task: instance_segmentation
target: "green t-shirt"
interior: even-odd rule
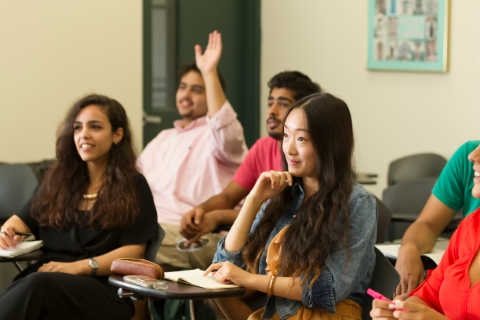
[[[471,193],[474,183],[473,181],[474,177],[473,165],[468,159],[468,155],[479,146],[480,140],[470,141],[462,145],[453,155],[446,165],[433,189],[432,193],[443,203],[452,209],[459,211],[463,206],[463,214],[465,218],[470,213],[480,207],[480,200],[473,197]]]

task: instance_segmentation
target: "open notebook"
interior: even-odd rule
[[[211,275],[203,276],[204,273],[205,272],[199,269],[190,270],[171,272],[166,272],[164,278],[175,282],[183,283],[207,289],[213,289],[234,288],[240,286],[233,284],[223,284],[214,279]]]
[[[390,257],[396,259],[398,258],[398,253],[400,246],[399,244],[390,244],[386,245],[382,244],[377,244],[379,245],[375,245],[385,256]],[[445,251],[435,248],[430,252],[425,254],[421,255],[429,258],[438,265],[440,262]]]
[[[4,250],[0,249],[0,257],[5,257],[10,258],[25,254],[38,249],[43,246],[43,242],[42,240],[38,240],[36,241],[26,241],[16,244],[16,248],[14,249],[11,248],[7,250]]]

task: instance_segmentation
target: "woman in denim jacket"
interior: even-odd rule
[[[245,203],[228,236],[220,241],[212,264],[205,273],[215,270],[214,277],[222,283],[234,283],[252,290],[267,293],[269,297],[265,307],[251,314],[249,319],[320,319],[361,319],[361,310],[362,299],[370,283],[375,263],[374,245],[376,237],[377,209],[374,197],[353,180],[352,158],[354,141],[351,117],[347,105],[341,100],[329,94],[323,93],[309,96],[297,102],[286,115],[282,147],[284,166],[288,171],[280,172],[272,171],[263,173],[246,199]],[[235,315],[239,316],[252,311],[245,303],[238,303]],[[270,198],[258,214],[258,208]]]

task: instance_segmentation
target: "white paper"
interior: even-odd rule
[[[24,254],[38,249],[43,246],[43,241],[41,240],[37,240],[39,241],[27,241],[21,242],[17,244],[15,249],[11,248],[4,250],[0,249],[0,257],[6,257],[10,258]]]
[[[190,270],[170,272],[166,272],[164,278],[165,279],[177,282],[185,283],[207,289],[235,288],[240,286],[233,284],[223,284],[219,282],[210,275],[204,276],[203,277],[204,271],[198,269]]]
[[[388,257],[396,259],[398,258],[398,253],[400,246],[399,244],[377,244],[379,245],[374,245],[387,257]],[[434,248],[432,251],[426,254],[422,254],[422,256],[426,256],[433,260],[437,265],[439,264],[442,258],[445,251],[440,249]]]

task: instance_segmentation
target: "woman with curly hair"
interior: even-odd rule
[[[284,172],[271,171],[263,173],[246,199],[244,206],[226,238],[220,241],[213,263],[205,273],[216,270],[214,277],[222,283],[234,283],[252,290],[267,293],[268,297],[265,307],[251,314],[250,319],[362,319],[362,299],[370,283],[375,263],[374,245],[376,237],[377,209],[374,197],[353,180],[353,166],[352,161],[354,140],[351,117],[347,105],[341,100],[327,93],[321,93],[308,96],[298,101],[286,114],[282,146],[284,167]],[[238,302],[235,314],[241,318],[253,311],[245,304]],[[259,207],[268,200],[258,214]]]
[[[33,233],[37,239],[43,240],[44,257],[21,272],[0,297],[0,319],[64,319],[68,313],[68,319],[130,319],[134,313],[133,302],[118,297],[115,289],[109,288],[107,279],[112,261],[118,258],[143,258],[147,242],[158,234],[156,212],[151,192],[145,178],[135,170],[135,156],[132,146],[132,137],[127,116],[124,109],[117,101],[101,95],[89,95],[77,101],[69,111],[63,124],[60,128],[56,144],[57,160],[47,174],[33,197],[18,214],[11,217],[2,227],[0,238],[0,249],[12,248],[24,238],[14,232]]]

